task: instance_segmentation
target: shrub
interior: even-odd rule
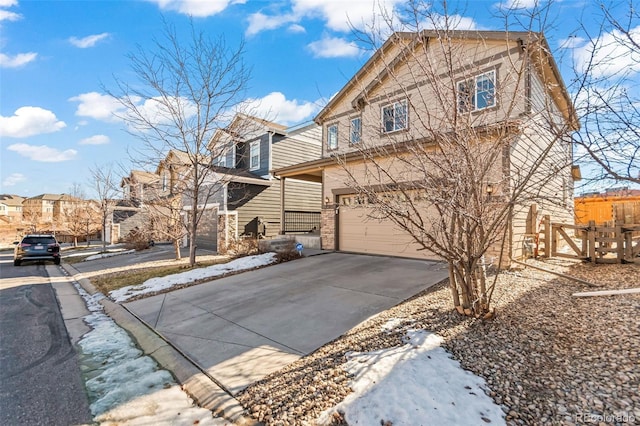
[[[125,246],[126,249],[135,249],[136,251],[140,251],[146,249],[150,247],[151,238],[143,231],[137,228],[133,228],[124,238]]]
[[[280,263],[300,258],[302,257],[300,253],[296,250],[296,244],[297,244],[295,240],[291,239],[286,242],[283,246],[276,251],[276,259],[278,263]]]

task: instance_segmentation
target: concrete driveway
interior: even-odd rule
[[[264,268],[140,300],[126,303],[126,307],[151,326],[216,379],[234,395],[252,383],[317,349],[370,317],[395,305],[447,277],[447,267],[441,263],[417,260],[338,253],[329,253]]]

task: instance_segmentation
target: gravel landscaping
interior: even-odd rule
[[[431,289],[367,321],[325,346],[246,389],[237,397],[252,416],[268,425],[313,425],[322,411],[334,406],[350,393],[348,374],[341,367],[346,361],[345,354],[350,351],[366,352],[401,345],[406,328],[431,330],[444,338],[444,346],[463,367],[484,378],[490,389],[486,392],[502,407],[509,425],[558,424],[640,424],[640,294],[579,298],[571,296],[575,292],[640,287],[640,264],[597,265],[552,259],[544,262],[530,260],[529,263],[597,284],[598,288],[531,268],[506,272],[499,275],[493,301],[496,317],[488,321],[465,318],[452,311],[449,290],[446,283]],[[382,328],[391,319],[400,319],[403,326],[391,332]],[[346,424],[337,412],[332,418],[334,425]],[[428,419],[416,419],[416,424],[428,424]]]

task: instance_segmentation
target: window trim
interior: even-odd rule
[[[497,78],[497,71],[495,68],[477,74],[465,79],[456,80],[456,101],[458,112],[476,112],[486,110],[497,106],[496,86]],[[478,86],[480,79],[489,75],[493,75],[489,80],[492,84],[493,95],[491,104],[478,108]],[[461,103],[461,85],[465,84],[474,91],[467,95],[470,101],[465,104]]]
[[[252,141],[251,143],[250,141],[249,152],[249,170],[258,170],[260,167],[260,141]],[[257,146],[257,154],[255,157],[257,160],[255,166],[253,163],[254,156],[252,152],[255,146],[256,148]]]
[[[381,133],[385,134],[389,134],[401,131],[406,131],[409,127],[409,104],[407,98],[403,98],[403,99],[395,101],[382,105],[380,110],[381,112]],[[395,113],[396,111],[397,105],[404,105],[404,117],[405,115],[404,123],[404,127],[396,128],[397,121]],[[394,114],[393,117],[393,130],[386,130],[385,115],[385,109],[389,108],[390,106]]]
[[[326,147],[328,151],[332,151],[337,149],[338,147],[338,123],[334,123],[332,124],[327,125],[327,132]],[[331,139],[330,141],[331,132],[332,134],[331,129],[335,129],[335,143],[333,147],[331,144]]]
[[[350,123],[349,144],[352,145],[356,145],[362,142],[362,118],[361,116],[357,116],[350,119]],[[354,140],[354,135],[356,134],[354,131],[354,121],[358,120],[357,139],[358,140]]]

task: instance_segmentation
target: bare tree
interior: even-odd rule
[[[93,187],[95,194],[100,218],[100,222],[102,237],[102,250],[105,251],[107,238],[106,239],[107,226],[114,207],[116,203],[119,192],[119,178],[114,170],[113,164],[100,165],[95,165],[90,169],[93,179]]]
[[[165,22],[162,38],[155,41],[153,50],[138,49],[135,53],[129,55],[133,71],[139,81],[131,84],[118,80],[118,93],[108,91],[127,111],[121,118],[126,122],[131,133],[143,141],[143,146],[132,153],[133,161],[147,169],[154,167],[172,150],[183,154],[188,167],[182,175],[181,194],[187,215],[186,223],[189,240],[189,258],[192,267],[196,260],[196,237],[199,224],[207,205],[219,189],[219,185],[212,184],[211,159],[222,154],[227,146],[208,146],[215,130],[225,127],[234,112],[241,109],[250,72],[243,62],[244,43],[240,42],[237,48],[229,47],[223,36],[213,40],[196,30],[192,21],[189,36],[183,41],[174,27]]]
[[[99,215],[92,202],[88,200],[85,193],[80,184],[74,183],[70,190],[69,194],[64,195],[60,198],[61,208],[59,223],[60,231],[65,230],[74,240],[74,247],[78,246],[78,238],[84,236],[88,246],[90,241],[90,235],[99,230],[100,226]]]
[[[590,181],[613,181],[640,184],[640,53],[640,4],[633,0],[624,3],[602,2],[598,4],[601,14],[595,32],[591,29],[594,16],[585,18],[580,31],[569,41],[574,49],[574,63],[575,79],[571,88],[574,93],[576,107],[584,127],[576,139],[580,147],[581,160],[595,164],[589,174]]]
[[[346,129],[333,154],[343,170],[338,179],[356,193],[344,200],[338,208],[362,208],[369,221],[390,221],[408,237],[397,241],[417,250],[425,250],[448,263],[453,302],[458,312],[478,316],[491,315],[490,303],[496,281],[488,282],[485,268],[507,265],[517,243],[510,234],[516,220],[524,227],[530,204],[570,217],[572,189],[570,133],[578,127],[549,54],[549,47],[543,35],[527,26],[519,32],[495,33],[457,30],[461,19],[443,7],[440,11],[421,0],[408,3],[401,20],[387,16],[384,27],[377,25],[359,33],[359,40],[377,50],[366,67],[376,73],[357,75],[350,83],[359,93],[352,102],[355,109],[349,112],[362,120],[356,124],[340,110],[325,109],[320,115],[330,124],[333,119],[337,128]],[[529,94],[534,83],[540,83],[541,96],[534,102]],[[392,34],[381,48],[378,42],[380,35]],[[540,10],[528,11],[531,19]],[[551,94],[545,87],[556,87]]]

